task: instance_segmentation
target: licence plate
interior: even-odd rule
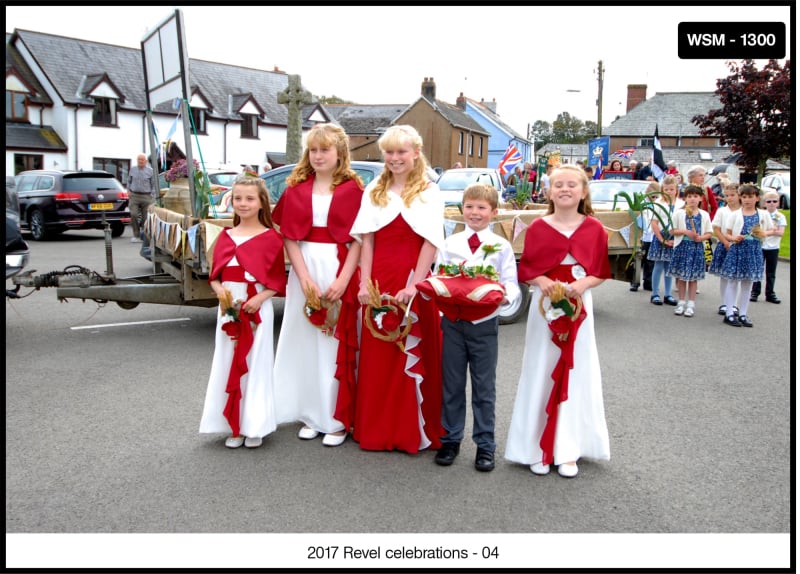
[[[101,210],[112,210],[115,204],[112,203],[90,203],[89,206],[90,211]]]

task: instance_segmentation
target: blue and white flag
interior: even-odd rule
[[[664,178],[666,170],[669,168],[664,161],[661,145],[658,133],[658,125],[656,124],[653,143],[653,149],[651,159],[651,167],[654,178],[659,182]]]

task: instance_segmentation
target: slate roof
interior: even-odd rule
[[[30,95],[30,101],[37,104],[52,105],[52,101],[49,97],[41,84],[36,78],[21,55],[11,42],[14,34],[6,33],[6,74],[12,69],[36,92]]]
[[[511,135],[514,138],[523,141],[529,141],[526,136],[520,134],[501,120],[499,115],[493,111],[483,102],[479,102],[470,98],[466,98],[473,106],[477,108],[492,121],[500,127],[504,131]]]
[[[434,109],[438,110],[453,127],[466,129],[471,131],[489,136],[490,135],[476,120],[456,106],[437,99],[432,102],[428,101],[433,105]],[[426,98],[421,96],[422,100]]]
[[[387,127],[391,126],[394,119],[408,108],[408,104],[363,105],[344,104],[326,104],[325,108],[348,135],[373,135],[384,132]]]
[[[56,132],[51,126],[38,126],[22,123],[17,123],[7,122],[5,130],[5,140],[7,149],[34,149],[46,151],[67,151],[67,146]]]
[[[690,121],[694,115],[707,114],[710,110],[721,108],[718,96],[711,92],[657,92],[654,96],[642,102],[602,130],[602,135],[621,136],[652,137],[657,124],[660,138],[669,137],[702,137],[698,127]]]
[[[105,74],[125,98],[119,103],[122,110],[144,111],[146,107],[141,51],[136,49],[24,30],[15,31],[66,105],[91,105],[94,101],[79,92],[90,76]],[[286,106],[277,102],[277,94],[288,87],[288,75],[283,72],[266,71],[193,59],[189,58],[190,88],[198,87],[212,107],[208,112],[210,117],[224,119],[240,119],[229,96],[252,93],[253,98],[264,112],[263,122],[279,125],[287,125],[288,110]],[[154,105],[154,111],[173,113],[171,102]],[[306,105],[303,112],[313,109],[313,105]]]

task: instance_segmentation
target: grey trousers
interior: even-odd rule
[[[140,237],[140,222],[144,222],[146,217],[148,206],[154,203],[154,198],[149,194],[134,192],[129,192],[129,207],[131,215],[131,227],[133,237]]]
[[[443,316],[441,322],[443,337],[442,377],[443,381],[442,424],[446,434],[441,438],[442,442],[461,442],[465,434],[467,368],[471,382],[471,398],[473,417],[473,440],[478,448],[494,452],[496,448],[494,432],[495,426],[496,369],[498,354],[498,337],[499,321],[498,317],[476,324],[465,321],[451,321]]]

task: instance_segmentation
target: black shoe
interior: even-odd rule
[[[664,303],[671,306],[677,306],[678,302],[677,301],[674,297],[670,296],[666,296],[664,299]]]
[[[658,295],[655,295],[651,296],[650,301],[652,304],[660,306],[664,304],[663,303]]]
[[[750,298],[750,302],[757,302],[758,300],[758,296],[756,295],[751,294]]]
[[[632,284],[631,283],[629,291],[634,292],[638,291],[639,285],[637,284]]]
[[[487,472],[493,470],[495,465],[494,456],[494,452],[487,450],[478,448],[475,461],[475,467],[477,470]]]
[[[746,327],[753,327],[753,323],[750,321],[746,315],[741,315],[737,318],[741,326]]]
[[[741,325],[738,317],[734,315],[735,316],[726,316],[723,322],[728,325],[735,327],[739,327],[743,326]]]
[[[649,283],[645,282],[643,285],[643,290],[648,291],[652,291],[652,285]]]
[[[442,466],[448,466],[452,464],[459,453],[460,447],[460,443],[448,442],[443,442],[435,457],[435,463]]]
[[[774,294],[766,296],[766,301],[772,303],[776,304],[780,304],[781,300]]]

